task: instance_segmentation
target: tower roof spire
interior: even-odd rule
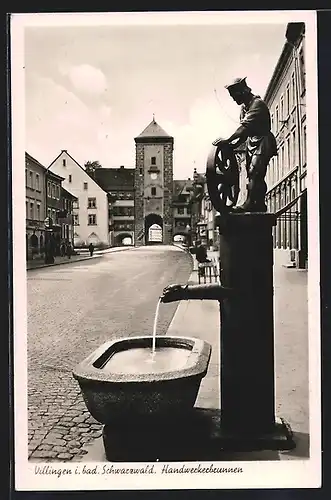
[[[153,112],[153,119],[149,125],[135,138],[135,141],[139,140],[138,141],[150,139],[156,140],[158,142],[169,142],[169,141],[173,142],[173,137],[169,135],[166,131],[163,130],[160,126],[155,120],[155,115]]]

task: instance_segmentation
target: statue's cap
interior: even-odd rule
[[[244,78],[239,77],[237,78],[236,78],[229,84],[225,86],[226,89],[230,91],[230,90],[235,89],[243,89],[247,90],[248,89],[250,90],[248,86],[247,87],[246,78],[248,77],[242,77]]]

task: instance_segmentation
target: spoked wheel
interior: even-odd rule
[[[216,211],[222,214],[230,211],[233,206],[235,206],[238,200],[239,192],[239,168],[233,149],[223,144],[217,146],[213,146],[208,156],[206,170],[206,178],[208,191],[211,202]]]

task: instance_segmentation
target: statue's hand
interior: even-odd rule
[[[170,285],[169,285],[163,289],[163,292],[160,298],[162,303],[172,302],[177,301],[182,299],[182,293],[185,288],[186,287],[178,284],[172,284]]]
[[[218,138],[216,139],[211,143],[215,146],[221,145],[223,144],[228,146],[229,144],[229,142],[223,138]]]

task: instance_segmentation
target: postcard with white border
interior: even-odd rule
[[[321,425],[320,376],[318,132],[317,117],[317,32],[315,11],[210,12],[21,13],[11,14],[11,58],[14,345],[14,432],[15,488],[20,491],[79,490],[314,488],[321,487]]]

